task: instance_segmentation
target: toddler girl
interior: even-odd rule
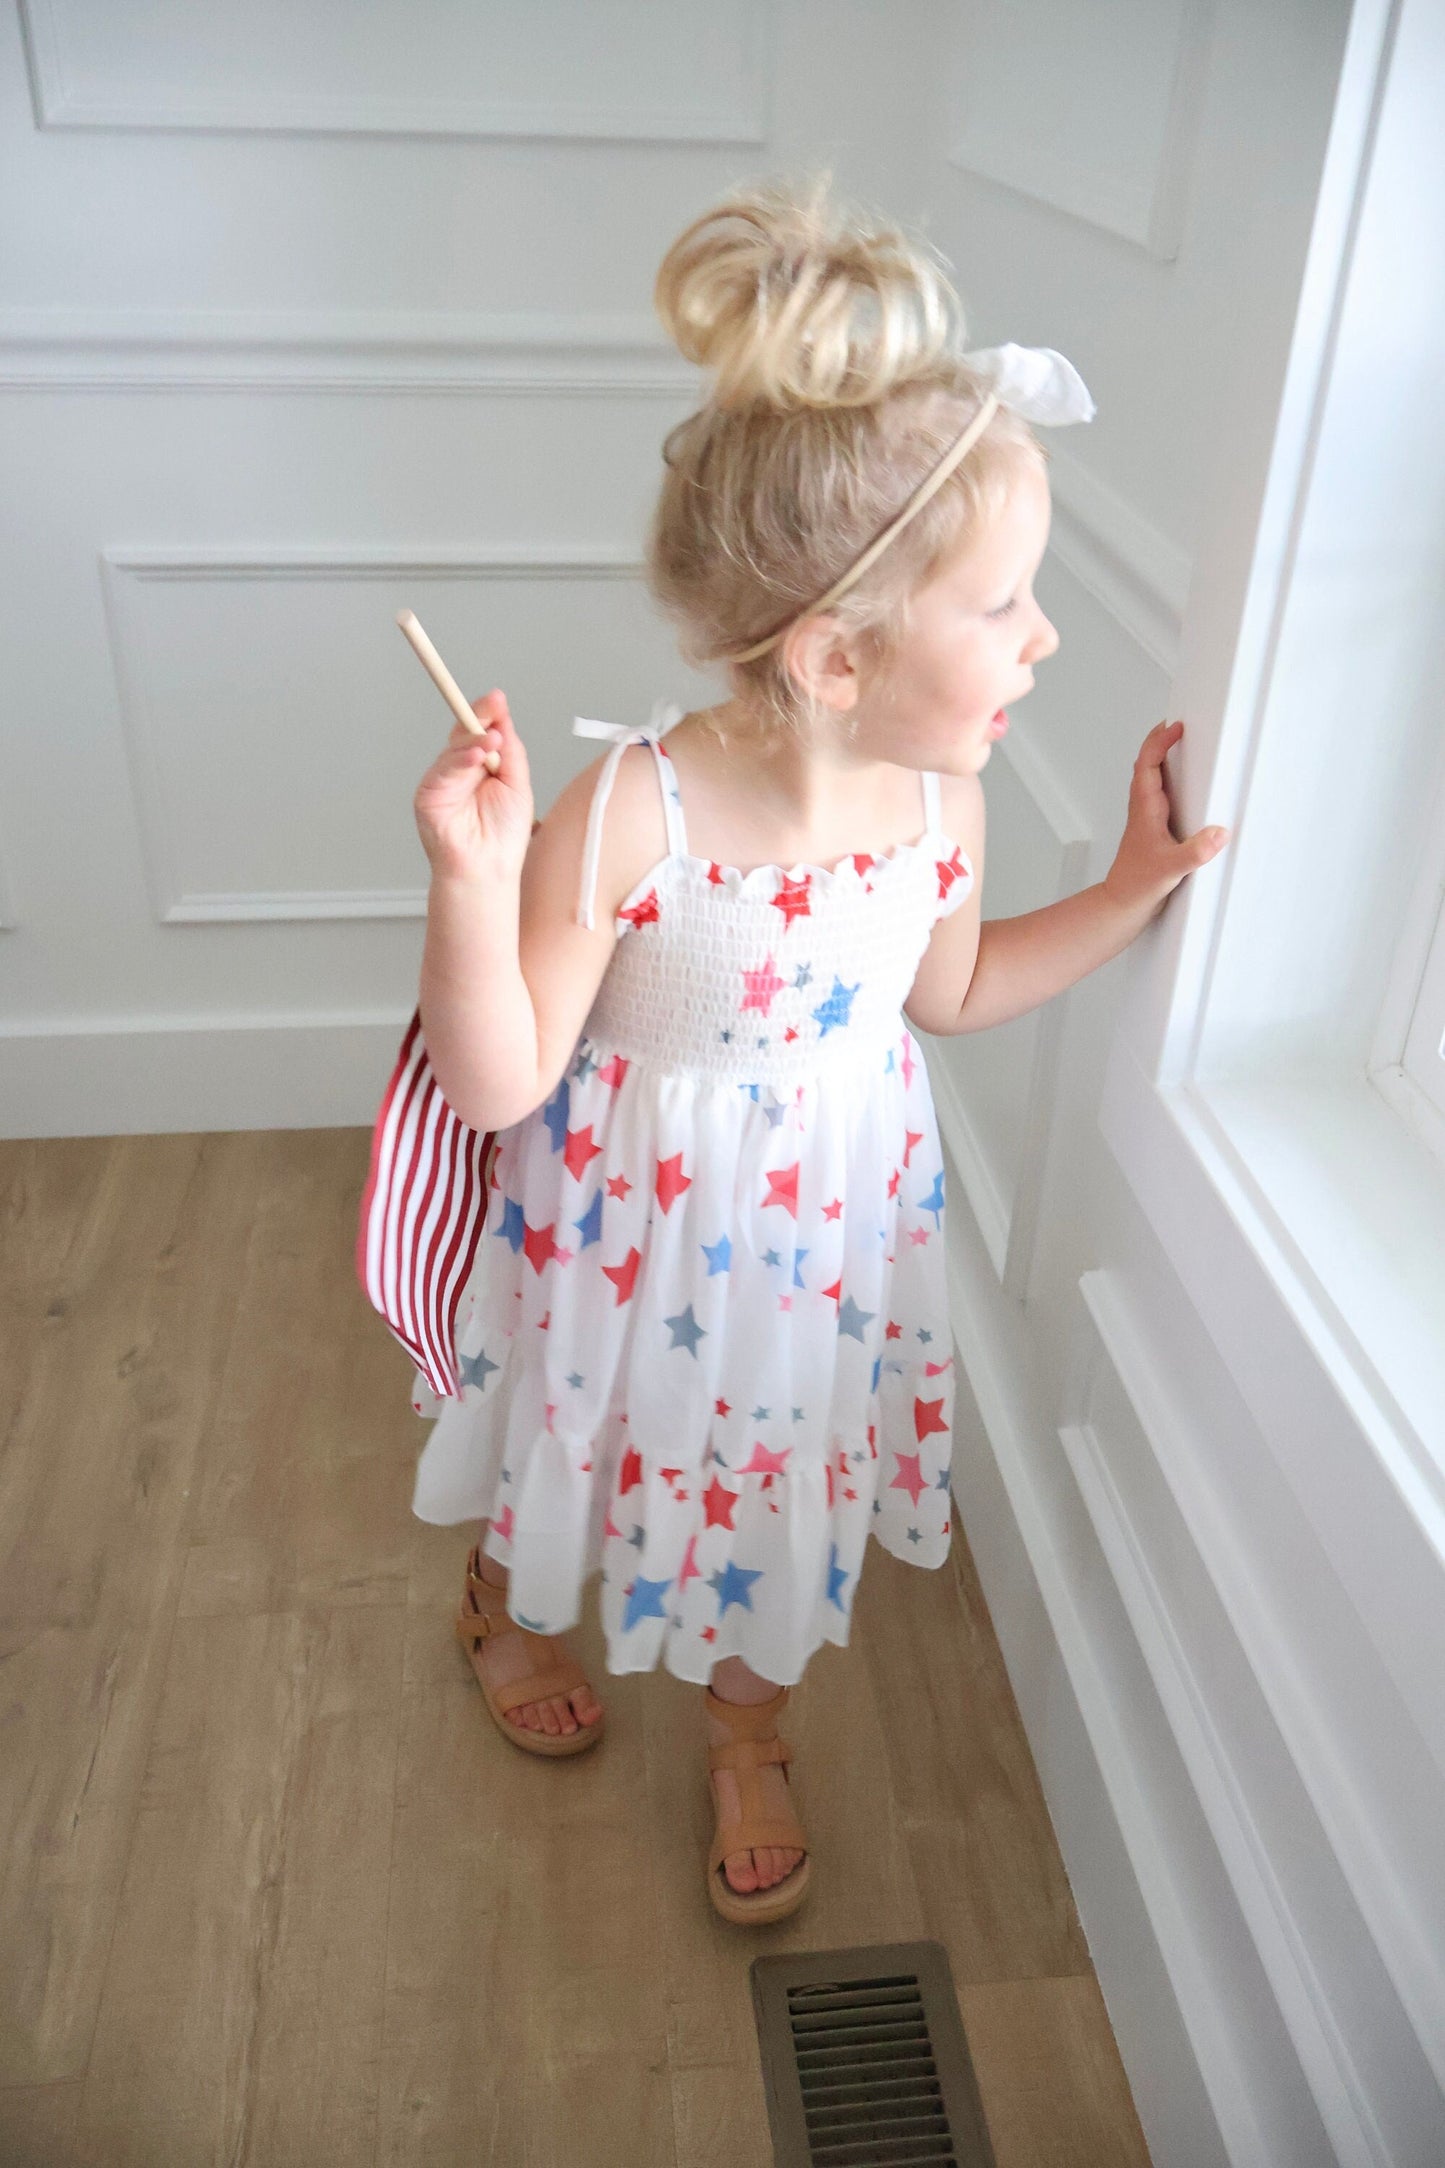
[[[463,1395],[442,1405],[418,1466],[414,1510],[431,1523],[479,1518],[458,1624],[494,1718],[519,1748],[559,1755],[593,1747],[604,1725],[599,1698],[557,1636],[578,1619],[583,1583],[597,1570],[610,1672],[666,1667],[704,1688],[718,1826],[706,1874],[712,1903],[731,1921],[776,1920],[801,1900],[811,1871],[776,1719],[821,1642],[845,1643],[869,1532],[898,1557],[934,1568],[949,1554],[953,1359],[946,1292],[943,1158],[916,1029],[947,1036],[1032,1008],[1126,946],[1220,835],[1179,843],[1168,833],[1162,724],[1140,751],[1125,838],[1105,883],[1031,919],[1030,970],[979,972],[983,766],[1058,637],[1032,594],[1050,523],[1044,455],[1027,423],[1088,420],[1093,406],[1070,364],[1045,349],[962,354],[957,296],[933,257],[897,232],[833,212],[823,184],[742,189],[686,229],[661,264],[655,303],[684,356],[713,373],[709,397],[670,437],[648,552],[649,582],[694,666],[721,665],[730,696],[701,712],[658,711],[650,729],[578,723],[615,741],[535,825],[527,757],[500,690],[475,703],[484,738],[457,729],[415,795],[432,876],[419,1010],[433,1073],[459,1118],[495,1135],[485,1224],[456,1334]]]

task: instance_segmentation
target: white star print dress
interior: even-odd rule
[[[578,1620],[584,1582],[598,1569],[610,1671],[656,1667],[698,1684],[728,1655],[777,1683],[795,1683],[822,1642],[844,1644],[869,1531],[897,1557],[936,1568],[949,1552],[953,1359],[945,1287],[943,1162],[926,1067],[901,1010],[934,925],[971,893],[974,869],[941,827],[938,776],[922,776],[922,835],[880,856],[744,872],[689,854],[675,768],[661,739],[681,712],[670,708],[647,731],[579,723],[585,734],[615,737],[592,803],[578,917],[590,925],[603,808],[625,746],[649,745],[661,785],[669,848],[617,910],[617,945],[566,1073],[548,1101],[497,1137],[484,1232],[457,1318],[461,1400],[438,1401],[417,1374],[412,1405],[436,1420],[418,1463],[412,1510],[432,1524],[489,1518],[488,1552],[510,1570],[510,1608],[525,1627],[559,1633]]]

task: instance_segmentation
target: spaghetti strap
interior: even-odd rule
[[[924,821],[926,830],[936,834],[941,828],[941,803],[939,777],[935,771],[923,771],[922,776],[922,786]]]
[[[645,743],[651,747],[659,778],[670,854],[686,855],[686,838],[674,766],[658,740],[682,718],[681,708],[658,706],[649,729],[636,729],[581,717],[574,718],[574,735],[609,738],[614,741],[597,779],[588,814],[575,922],[590,930],[594,925],[595,892],[600,856],[603,819],[622,754],[630,744]]]

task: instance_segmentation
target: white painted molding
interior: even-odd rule
[[[1421,1633],[1421,1618],[1438,1616],[1445,1596],[1445,1488],[1419,1461],[1419,1440],[1401,1429],[1401,1413],[1373,1366],[1362,1369],[1306,1260],[1234,1155],[1226,1151],[1195,1089],[1163,1086],[1145,1075],[1122,1033],[1112,1044],[1101,1097],[1099,1129],[1376,1646],[1432,1755],[1445,1771],[1445,1720],[1434,1636]]]
[[[1085,589],[1093,595],[1172,681],[1178,667],[1183,620],[1193,568],[1190,555],[1158,530],[1074,454],[1051,441],[1049,447],[1054,516],[1049,545]]]
[[[1070,1405],[1082,1414],[1089,1404],[1092,1373],[1107,1362],[1145,1437],[1206,1575],[1359,1911],[1361,1927],[1374,1943],[1427,2063],[1445,2093],[1445,2043],[1437,2024],[1445,2002],[1445,1967],[1358,1806],[1354,1788],[1279,1640],[1213,1496],[1200,1479],[1142,1332],[1111,1273],[1091,1270],[1079,1280],[1087,1317],[1072,1367]],[[1331,1998],[1331,1983],[1314,1961],[1250,1807],[1246,1787],[1211,1716],[1208,1691],[1193,1669],[1171,1614],[1167,1588],[1155,1575],[1096,1432],[1087,1420],[1061,1424],[1061,1441],[1179,1749],[1339,2160],[1349,2168],[1379,2168],[1397,2158],[1384,2135]],[[1445,2114],[1445,2101],[1431,2101],[1422,2112]]]
[[[155,745],[143,662],[125,601],[129,582],[322,577],[382,581],[418,578],[476,581],[498,578],[636,580],[642,567],[630,552],[600,547],[584,550],[517,546],[462,554],[446,551],[403,553],[372,551],[219,552],[208,549],[109,548],[100,553],[100,573],[117,686],[117,699],[149,897],[159,924],[412,917],[425,915],[425,889],[208,892],[187,891],[180,882],[167,793]]]
[[[257,78],[252,89],[219,88],[229,72],[213,53],[198,52],[187,81],[186,10],[173,13],[165,52],[164,87],[140,79],[106,85],[102,61],[93,63],[96,81],[81,88],[73,79],[86,65],[87,10],[71,11],[59,0],[19,0],[36,125],[49,130],[94,128],[168,131],[612,141],[760,145],[770,127],[770,74],[763,41],[773,13],[768,0],[671,0],[635,28],[647,38],[672,43],[654,74],[639,66],[621,97],[593,88],[599,72],[584,49],[572,57],[565,22],[543,30],[549,83],[574,66],[576,96],[538,99],[527,94],[540,56],[487,47],[486,0],[476,0],[450,23],[440,14],[430,36],[440,48],[428,55],[441,90],[397,93],[389,87],[388,40],[372,36],[374,85],[337,89],[325,80],[299,84],[287,72],[286,9],[257,0],[236,22],[251,23],[247,73]],[[150,57],[157,34],[143,10],[129,25],[121,20],[125,0],[108,0],[106,31],[112,48],[128,39],[138,64]],[[669,105],[657,95],[657,82],[669,72],[694,91],[695,102]],[[612,14],[610,45],[628,22],[626,7],[587,0],[593,18]],[[511,96],[494,88],[509,68],[517,84]],[[508,44],[526,24],[525,12],[513,11]],[[721,41],[719,17],[734,15],[733,36]],[[458,86],[492,85],[493,95],[478,95]],[[401,33],[407,12],[397,7],[394,28]],[[705,50],[711,65],[689,66]]]
[[[1213,0],[1171,0],[1179,13],[1171,49],[1148,57],[1148,71],[1120,71],[1116,57],[1157,28],[1166,11],[1160,0],[1134,0],[1139,22],[1121,20],[1120,0],[1101,10],[1098,0],[1055,0],[1047,17],[1032,18],[1001,0],[975,0],[958,21],[954,68],[966,66],[976,113],[957,124],[947,155],[950,165],[1033,203],[1121,239],[1159,261],[1173,260],[1179,250],[1206,75]],[[1137,138],[1150,125],[1158,133],[1151,160],[1129,169],[1134,148],[1122,123],[1125,115]],[[1113,77],[1120,85],[1117,111],[1100,114],[1101,95]],[[1105,76],[1091,83],[1088,71],[1102,69]],[[1041,86],[1039,68],[1053,70]]]
[[[1199,1943],[1191,1893],[1156,1807],[1149,1771],[1137,1768],[1111,1683],[1111,1653],[1095,1645],[1080,1580],[1089,1566],[1056,1540],[1049,1506],[1036,1473],[1035,1419],[1013,1383],[1025,1356],[1008,1345],[1008,1332],[993,1315],[962,1254],[970,1239],[958,1214],[949,1247],[950,1309],[956,1346],[1047,1615],[1057,1662],[1077,1705],[1152,1934],[1154,1956],[1167,1979],[1216,2129],[1197,2132],[1198,2150],[1180,2151],[1179,2160],[1224,2158],[1235,2168],[1260,2168],[1272,2158],[1267,2133],[1257,2114],[1249,2073],[1240,2061],[1230,2006],[1219,1995]],[[1101,1969],[1100,1986],[1110,2000],[1110,1980]]]
[[[1057,998],[1040,1013],[1028,1075],[1019,1081],[1025,1110],[1021,1173],[1011,1196],[1001,1188],[953,1066],[941,1054],[948,1041],[921,1040],[929,1066],[941,1136],[958,1171],[1001,1287],[1018,1302],[1025,1300],[1035,1246],[1053,1110],[1062,1100],[1061,1064],[1065,1002]],[[1057,857],[1051,902],[1074,893],[1086,876],[1092,838],[1056,772],[1016,716],[1006,737],[997,744],[993,758],[1007,761],[1053,839]]]
[[[701,391],[701,373],[677,354],[651,314],[387,310],[175,310],[0,307],[0,386],[13,390],[170,389],[285,389],[289,391],[484,392],[490,396],[582,396],[697,398]]]
[[[58,1019],[0,1029],[0,1137],[157,1134],[314,1127],[371,1126],[410,1016],[386,1013],[289,1013],[183,1018]]]

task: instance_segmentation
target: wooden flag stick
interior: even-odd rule
[[[482,736],[484,727],[471,708],[413,611],[404,608],[397,614],[397,623],[450,708],[457,721],[474,736]],[[500,765],[500,752],[490,748],[485,755],[485,766],[494,773]]]

